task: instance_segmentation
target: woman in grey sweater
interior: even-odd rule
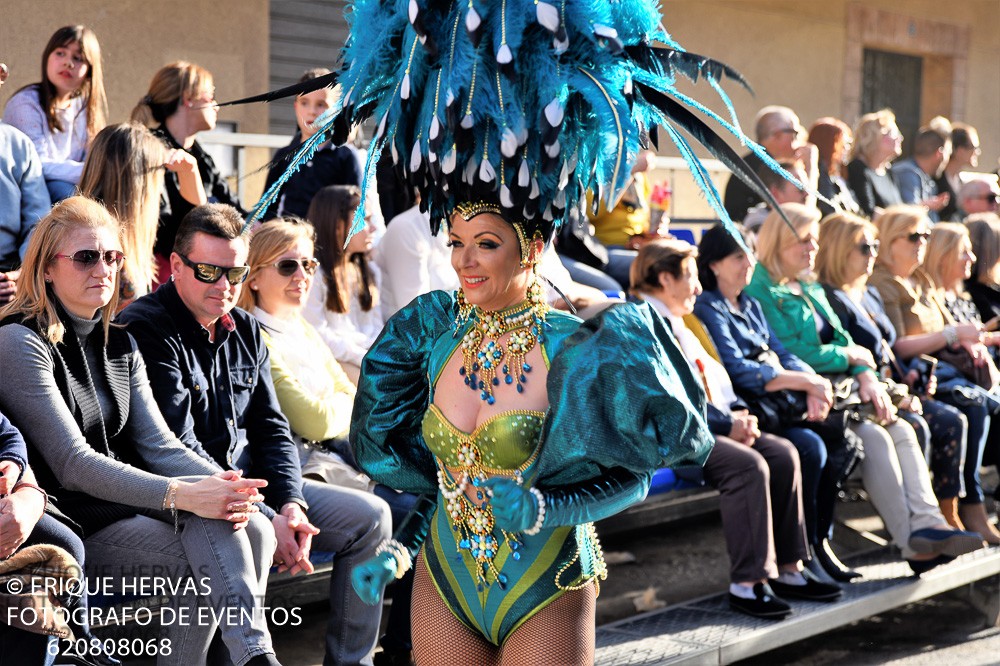
[[[110,324],[118,294],[117,275],[123,261],[119,226],[101,205],[79,196],[58,204],[38,225],[28,245],[16,298],[0,314],[0,407],[23,432],[39,482],[51,494],[62,513],[82,530],[91,579],[116,581],[112,589],[89,590],[93,593],[169,594],[176,613],[164,615],[163,634],[155,649],[159,664],[202,664],[217,627],[235,664],[277,664],[260,606],[276,539],[268,521],[257,512],[264,480],[244,479],[234,472],[224,472],[183,445],[167,427],[152,397],[143,361],[126,331]]]

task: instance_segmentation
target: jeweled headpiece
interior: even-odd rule
[[[665,32],[656,0],[408,0],[353,0],[349,13],[351,30],[336,77],[343,93],[319,132],[303,144],[285,176],[266,193],[254,212],[266,209],[290,174],[325,140],[344,143],[352,127],[372,117],[378,126],[369,148],[362,194],[369,188],[379,159],[389,158],[403,180],[418,189],[435,231],[460,201],[495,201],[506,220],[524,220],[526,231],[548,237],[569,211],[584,204],[587,190],[594,192],[593,203],[611,209],[628,182],[631,167],[647,136],[656,145],[659,127],[672,139],[720,218],[728,222],[721,198],[681,130],[694,137],[770,203],[772,199],[755,172],[707,125],[702,116],[725,128],[773,168],[781,170],[763,150],[744,135],[719,81],[727,77],[746,85],[741,75],[719,62],[683,51]],[[696,81],[703,76],[719,94],[732,117],[732,124],[674,87],[677,74]],[[362,206],[354,228],[363,225]],[[300,86],[287,88],[298,94],[306,91]]]

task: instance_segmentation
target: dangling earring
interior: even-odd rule
[[[453,335],[457,336],[459,332],[463,329],[472,313],[474,306],[469,303],[465,296],[464,291],[461,287],[455,292],[455,296],[457,311],[453,326],[454,331]]]

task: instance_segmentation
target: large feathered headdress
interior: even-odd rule
[[[487,201],[501,205],[505,217],[548,236],[571,208],[585,204],[585,193],[592,190],[594,206],[604,203],[610,210],[628,183],[631,165],[648,137],[655,145],[660,130],[666,133],[688,163],[692,173],[721,219],[729,223],[719,195],[684,134],[693,137],[768,201],[773,201],[757,175],[704,121],[705,117],[735,136],[773,168],[781,169],[739,129],[732,106],[719,84],[726,77],[747,86],[741,75],[723,64],[682,50],[664,30],[656,0],[354,0],[349,10],[350,36],[343,50],[341,67],[334,74],[253,99],[272,99],[338,82],[342,93],[319,132],[303,144],[284,175],[257,203],[254,218],[267,208],[289,176],[327,139],[343,144],[352,127],[370,118],[377,124],[364,171],[363,196],[374,175],[376,162],[387,152],[403,179],[418,189],[435,231],[461,201]],[[705,80],[719,93],[732,119],[732,124],[675,88],[676,76]]]

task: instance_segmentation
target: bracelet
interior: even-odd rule
[[[951,347],[956,346],[959,341],[959,337],[955,328],[953,325],[946,325],[942,331],[947,345]]]
[[[162,508],[171,512],[174,524],[175,534],[179,532],[178,514],[176,504],[176,500],[179,484],[176,479],[169,479],[168,486],[162,504]]]
[[[384,554],[388,554],[395,560],[396,568],[394,575],[395,579],[401,579],[412,566],[412,559],[408,550],[401,543],[394,539],[389,539],[382,542],[376,549],[376,556]]]
[[[544,521],[546,510],[546,502],[543,493],[535,487],[532,487],[528,490],[536,497],[538,504],[538,512],[536,520],[532,527],[524,530],[524,534],[531,536],[538,534],[542,528]]]
[[[27,488],[35,490],[42,494],[46,506],[49,501],[49,497],[46,491],[37,485],[27,482],[21,481],[16,483],[11,491],[11,494],[16,493],[21,488]]]

